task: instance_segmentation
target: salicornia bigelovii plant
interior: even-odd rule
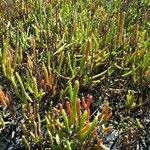
[[[79,83],[77,80],[75,83],[74,89],[69,89],[69,93],[74,97],[69,97],[72,98],[72,101],[66,101],[66,106],[59,104],[55,107],[50,110],[45,112],[43,116],[39,114],[39,107],[37,104],[35,112],[30,102],[27,106],[25,103],[22,107],[23,118],[20,123],[20,126],[24,134],[22,138],[23,142],[27,149],[31,149],[31,142],[34,142],[34,147],[39,147],[57,149],[85,149],[89,148],[100,149],[107,149],[103,143],[102,135],[105,134],[102,132],[108,132],[112,130],[111,126],[107,127],[108,121],[111,118],[112,114],[109,109],[109,103],[107,102],[103,107],[102,112],[97,112],[92,120],[91,115],[91,110],[90,106],[94,97],[89,96],[87,102],[83,96],[81,101],[77,96],[79,87]]]

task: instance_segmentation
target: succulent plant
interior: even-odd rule
[[[78,81],[75,82],[74,90],[70,89],[69,91],[71,96],[70,101],[66,101],[66,108],[61,104],[59,104],[50,111],[46,112],[45,117],[41,117],[38,112],[38,109],[34,111],[38,113],[34,113],[31,104],[27,106],[24,105],[22,109],[24,118],[20,124],[24,134],[22,139],[24,144],[26,145],[27,149],[30,149],[31,143],[32,142],[39,147],[49,147],[53,149],[58,148],[58,149],[62,148],[67,149],[88,149],[92,148],[97,149],[108,149],[104,145],[100,134],[98,133],[104,134],[103,132],[107,132],[112,131],[112,126],[105,127],[112,114],[109,109],[109,103],[107,102],[104,106],[101,113],[98,112],[93,119],[90,118],[91,114],[90,112],[91,110],[90,106],[92,102],[93,97],[90,95],[86,103],[84,96],[82,99],[82,106],[81,104],[81,100],[77,97],[79,85]],[[43,127],[41,126],[45,126],[45,133],[43,133]],[[102,130],[102,132],[98,130]]]
[[[137,131],[142,130],[141,136],[147,128],[142,128],[142,124],[146,119],[141,118],[142,113],[144,117],[149,103],[149,96],[148,92],[149,88],[150,66],[149,52],[150,42],[148,29],[149,27],[149,2],[143,0],[139,1],[119,0],[112,1],[104,0],[72,0],[56,0],[45,0],[16,0],[12,1],[8,0],[2,0],[0,3],[0,101],[0,130],[2,134],[0,141],[1,142],[5,130],[10,129],[15,126],[12,134],[22,136],[22,141],[27,149],[37,148],[66,149],[94,149],[106,149],[103,143],[106,132],[112,129],[112,127],[107,127],[107,122],[112,115],[109,109],[109,102],[115,115],[112,121],[120,119],[115,128],[124,128],[131,124],[130,121],[138,126]],[[87,100],[81,96],[82,92],[78,94],[79,86],[84,95],[96,93],[94,97],[94,108],[90,109],[93,99],[90,95]],[[94,109],[99,110],[99,104],[103,103],[103,99],[105,103],[101,113],[96,111],[94,119],[91,113]],[[124,131],[125,135],[132,133],[128,129]],[[124,125],[124,119],[128,118],[129,122]],[[11,137],[10,143],[12,144],[15,140]],[[125,137],[122,141],[126,141],[129,139]],[[74,87],[71,85],[75,81]],[[102,100],[98,101],[99,96]],[[69,99],[67,92],[69,90]],[[121,125],[123,121],[123,127]]]

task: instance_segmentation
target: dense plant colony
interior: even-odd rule
[[[28,149],[43,149],[47,148],[54,149],[106,149],[110,148],[121,149],[148,149],[150,141],[150,120],[148,119],[150,115],[149,108],[150,104],[149,100],[150,96],[150,41],[148,29],[150,25],[148,21],[150,18],[149,12],[150,2],[143,0],[138,1],[134,0],[100,0],[46,0],[2,0],[0,3],[0,103],[0,144],[3,149],[13,149],[17,148]],[[111,134],[113,143],[109,142],[108,138]],[[119,134],[114,136],[114,132]]]

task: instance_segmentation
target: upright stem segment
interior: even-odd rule
[[[70,99],[71,105],[73,112],[73,121],[74,123],[77,115],[76,104],[76,102],[79,89],[79,81],[75,81],[74,89],[72,89],[72,87],[71,83],[69,83],[69,87]]]

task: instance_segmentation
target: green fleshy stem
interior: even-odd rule
[[[69,68],[71,72],[72,76],[73,78],[74,76],[74,70],[72,68],[71,61],[70,54],[69,52],[67,56]]]
[[[82,134],[81,135],[81,140],[85,139],[93,130],[96,126],[98,122],[98,116],[96,116],[91,124],[90,128],[88,130]]]
[[[87,117],[87,113],[88,114],[86,110],[85,110],[80,121],[79,126],[79,131],[82,127],[83,128],[84,125]]]
[[[71,146],[69,141],[67,140],[66,144],[67,142],[67,150],[72,150]]]
[[[23,59],[22,48],[20,48],[19,51],[18,64],[20,65]]]
[[[95,43],[95,51],[97,52],[99,47],[99,43],[96,38],[93,32],[92,35],[92,36]]]
[[[28,100],[31,102],[32,102],[32,100],[26,92],[23,84],[19,74],[17,73],[19,72],[16,72],[16,76],[19,83],[21,87],[26,98]]]
[[[54,56],[58,53],[63,52],[65,49],[66,43],[60,47],[53,55]]]
[[[76,79],[74,88],[73,93],[73,100],[72,107],[73,111],[74,119],[76,119],[77,112],[76,107],[76,102],[79,89],[79,80],[78,82]]]
[[[80,62],[80,78],[83,74],[85,69],[85,64],[84,55],[83,55]]]
[[[30,76],[28,70],[26,70],[26,80],[27,80],[26,87],[29,90],[29,92],[33,94],[35,92],[33,91],[32,87],[31,87],[32,86],[32,83],[33,83]],[[30,86],[31,85],[31,86]]]
[[[60,59],[58,69],[58,76],[60,76],[60,72],[62,67],[62,63],[64,58],[64,53],[63,51],[60,55]]]
[[[51,72],[50,62],[51,58],[50,51],[48,51],[47,56],[47,60],[48,64],[47,62],[48,66],[48,70],[50,74]]]
[[[24,144],[27,150],[30,150],[30,146],[29,143],[25,137],[26,136],[22,136],[22,141]]]
[[[35,77],[33,77],[34,87],[34,93],[36,99],[38,96],[38,90],[37,81]]]
[[[40,101],[45,93],[44,91],[43,93],[43,89],[40,89],[38,96],[38,98]]]
[[[126,77],[132,74],[133,70],[132,70],[128,72],[123,74],[122,77]]]
[[[6,62],[7,53],[8,45],[5,41],[3,44],[3,52],[2,59],[3,57],[2,62],[4,65]]]
[[[37,142],[37,138],[33,132],[31,131],[30,130],[30,135],[32,139],[33,139],[36,144]]]
[[[62,115],[64,120],[65,128],[68,134],[70,134],[69,123],[67,115],[64,109],[62,109]]]
[[[4,63],[2,63],[2,68],[4,76],[7,77],[6,73],[6,69]]]
[[[15,93],[19,99],[20,98],[22,100],[24,99],[22,97],[19,93],[18,88],[14,78],[14,76],[12,76],[11,79],[11,81],[14,87]]]
[[[60,138],[58,134],[56,134],[56,137],[55,137],[57,145],[60,145]]]
[[[53,55],[54,56],[59,53],[63,51],[73,45],[78,42],[83,35],[82,36],[78,38],[78,39],[71,43],[67,45],[66,43],[59,48]]]
[[[0,127],[5,127],[5,123],[1,115],[0,117]]]
[[[71,107],[73,104],[73,91],[72,86],[70,81],[69,83],[69,91],[70,97]]]
[[[7,62],[6,69],[6,73],[8,78],[10,79],[11,75],[11,62],[9,57],[7,57],[7,61],[6,64]]]
[[[46,131],[48,132],[48,135],[52,144],[53,144],[53,137],[50,131],[51,130]]]
[[[14,60],[13,67],[15,71],[16,64],[17,66],[18,54],[18,47],[17,45],[15,51]]]
[[[106,74],[112,67],[113,66],[110,67],[104,71],[98,74],[91,77],[91,80],[93,80],[102,76]]]
[[[33,90],[28,82],[27,81],[26,87],[29,91],[30,93],[34,93]]]
[[[35,133],[34,131],[36,139],[38,140],[38,136],[37,127],[37,123],[34,119],[33,124],[34,129]]]

